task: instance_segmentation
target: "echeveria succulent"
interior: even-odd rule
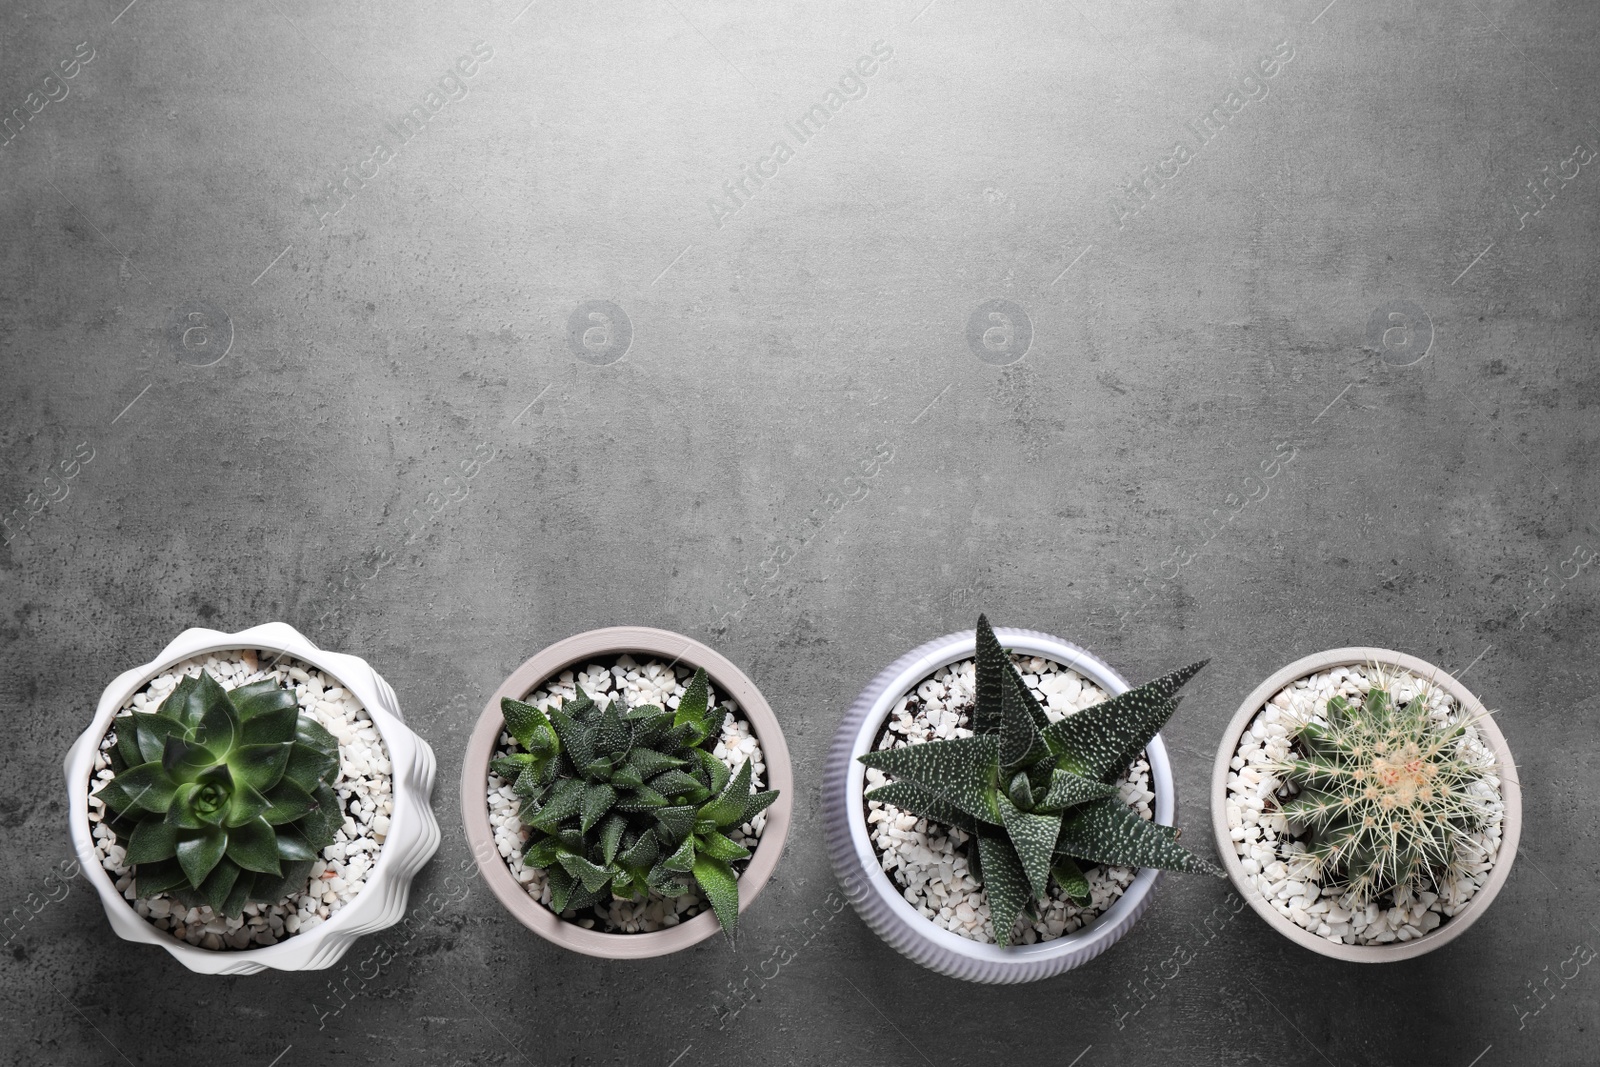
[[[1353,702],[1340,695],[1327,701],[1324,724],[1305,720],[1291,735],[1299,750],[1273,766],[1274,773],[1300,790],[1280,807],[1289,822],[1304,826],[1311,832],[1306,855],[1320,878],[1331,879],[1362,904],[1399,887],[1419,889],[1460,873],[1465,841],[1486,822],[1485,799],[1470,788],[1493,771],[1493,762],[1464,745],[1469,720],[1458,714],[1435,716],[1428,706],[1427,689],[1401,704],[1391,694],[1395,680],[1379,674],[1371,688]]]
[[[114,776],[97,795],[110,810],[105,820],[127,852],[140,898],[171,892],[187,906],[209,905],[217,912],[234,918],[248,902],[275,903],[306,884],[313,860],[334,840],[343,818],[333,786],[340,769],[339,745],[328,731],[298,710],[295,694],[270,678],[227,691],[208,673],[183,678],[155,712],[139,712],[114,720],[117,741],[109,756]]]
[[[1143,819],[1119,798],[1116,784],[1177,707],[1176,690],[1206,664],[1202,661],[1052,723],[1028,689],[985,617],[979,616],[976,633],[974,735],[870,752],[859,761],[884,771],[896,779],[864,795],[939,823],[960,828],[976,839],[968,855],[970,869],[983,882],[998,945],[1009,945],[1015,920],[1031,900],[1045,897],[1052,879],[1079,906],[1090,902],[1084,864],[1107,864],[1185,871],[1210,867],[1176,842],[1177,830]]]
[[[778,796],[777,791],[752,792],[751,761],[746,760],[735,775],[710,749],[716,738],[706,673],[697,669],[674,711],[648,704],[629,709],[619,693],[602,707],[580,688],[575,698],[543,710],[518,700],[502,699],[504,723],[521,750],[494,760],[491,768],[523,798],[519,818],[532,830],[523,863],[546,872],[556,913],[591,906],[610,896],[639,901],[653,891],[667,897],[682,895],[697,883],[729,938],[735,934],[739,909],[737,880],[731,864],[752,854],[726,834],[763,812]]]

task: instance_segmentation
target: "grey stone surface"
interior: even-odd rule
[[[611,4],[116,0],[18,1],[0,12],[0,287],[0,487],[7,524],[0,553],[1,904],[12,916],[0,979],[0,1061],[22,1064],[978,1064],[1574,1064],[1591,1062],[1600,975],[1576,962],[1598,944],[1593,779],[1596,520],[1595,339],[1597,8],[1544,2],[931,3],[742,5],[682,0]],[[919,971],[831,905],[816,808],[822,754],[845,705],[883,664],[928,637],[970,625],[980,607],[999,623],[1047,629],[1092,648],[1136,680],[1204,654],[1214,657],[1169,731],[1187,840],[1211,850],[1205,788],[1218,734],[1241,697],[1277,666],[1319,648],[1370,642],[1464,669],[1518,752],[1528,821],[1509,885],[1479,927],[1435,955],[1378,970],[1315,959],[1229,907],[1226,883],[1170,877],[1132,934],[1084,969],[1028,988],[975,988]],[[87,887],[48,879],[68,854],[59,763],[106,682],[192,624],[233,630],[275,618],[375,663],[439,754],[443,848],[418,883],[417,933],[370,937],[334,972],[213,980],[114,938]],[[463,861],[456,778],[469,725],[500,678],[550,640],[626,621],[710,639],[761,684],[784,723],[800,780],[790,849],[736,950],[711,942],[674,958],[619,965],[565,955],[521,928],[471,879],[445,880]],[[803,140],[791,126],[816,104],[829,116]],[[748,992],[719,1024],[730,981]]]

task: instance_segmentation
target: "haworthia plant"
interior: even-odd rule
[[[1468,838],[1486,823],[1485,799],[1471,788],[1494,770],[1493,761],[1464,744],[1470,721],[1458,714],[1434,716],[1423,691],[1402,704],[1392,696],[1395,679],[1378,674],[1369,690],[1352,701],[1338,695],[1327,701],[1324,724],[1305,720],[1290,734],[1297,750],[1275,764],[1272,772],[1299,791],[1280,807],[1287,820],[1309,830],[1307,857],[1321,879],[1330,879],[1363,904],[1403,886],[1417,891],[1462,873]]]
[[[116,743],[109,752],[114,778],[97,794],[109,808],[105,822],[125,849],[140,898],[171,892],[188,908],[206,904],[219,914],[237,918],[248,902],[276,903],[307,884],[313,860],[334,840],[344,818],[333,786],[340,769],[339,743],[328,731],[298,710],[295,694],[269,678],[227,691],[207,672],[183,678],[155,712],[138,712],[115,719]]]
[[[707,674],[698,668],[673,711],[649,704],[629,709],[620,693],[601,706],[579,687],[576,698],[544,709],[516,700],[502,699],[504,723],[520,750],[493,760],[491,768],[521,796],[520,819],[531,831],[523,862],[546,872],[556,913],[585,908],[613,896],[638,901],[654,892],[666,897],[680,896],[697,884],[730,939],[736,932],[740,904],[734,864],[752,853],[727,835],[771,806],[779,792],[753,790],[751,761],[746,760],[735,774],[713,753],[720,717],[710,709]]]
[[[1177,708],[1176,690],[1206,664],[1204,660],[1052,723],[1043,712],[983,615],[976,628],[974,736],[870,752],[859,761],[892,775],[894,780],[865,794],[866,799],[881,801],[941,824],[957,827],[976,838],[968,863],[984,885],[997,942],[1008,946],[1016,919],[1035,900],[1045,897],[1052,882],[1079,906],[1089,903],[1089,889],[1083,866],[1101,864],[1189,871],[1211,867],[1177,843],[1177,831],[1143,819],[1118,799],[1115,784]]]

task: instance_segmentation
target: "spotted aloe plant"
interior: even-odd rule
[[[227,691],[207,672],[183,678],[155,712],[138,712],[115,720],[116,743],[109,756],[114,776],[96,795],[108,806],[107,822],[134,868],[138,897],[172,893],[189,908],[205,904],[221,914],[236,918],[248,902],[276,903],[306,885],[313,860],[334,840],[343,818],[334,786],[340,767],[338,740],[298,709],[295,694],[269,678]]]
[[[968,853],[969,866],[984,885],[998,945],[1009,945],[1016,918],[1036,900],[1045,897],[1053,880],[1079,906],[1090,902],[1085,865],[1102,864],[1187,871],[1211,867],[1177,843],[1178,830],[1143,819],[1119,798],[1116,784],[1177,707],[1176,690],[1206,664],[1204,660],[1052,723],[1029,691],[984,615],[979,617],[976,630],[974,735],[870,752],[859,761],[890,774],[894,780],[864,795],[969,834],[975,841]]]
[[[734,774],[712,751],[720,718],[710,710],[708,677],[703,669],[696,671],[674,711],[650,704],[629,708],[620,693],[601,706],[580,688],[575,699],[542,709],[518,700],[501,699],[505,725],[520,750],[493,760],[493,772],[510,781],[522,801],[519,818],[531,831],[523,863],[546,872],[557,913],[588,907],[611,897],[642,901],[652,892],[668,897],[683,895],[696,883],[730,939],[736,934],[739,906],[737,878],[732,864],[750,857],[750,851],[727,835],[747,823],[777,799],[777,791],[753,791],[751,761],[746,760]]]

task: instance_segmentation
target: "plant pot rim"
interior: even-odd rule
[[[323,651],[286,622],[269,622],[233,634],[198,627],[184,630],[147,663],[119,674],[103,691],[94,718],[68,751],[64,766],[68,795],[69,830],[78,864],[98,892],[113,930],[124,939],[158,945],[192,971],[209,974],[251,974],[265,969],[310,970],[331,967],[360,936],[390,926],[404,914],[412,879],[437,849],[441,834],[429,804],[436,761],[430,746],[406,725],[393,688],[364,660],[351,654]],[[333,678],[360,700],[389,751],[393,805],[389,831],[363,889],[334,915],[316,927],[267,946],[236,950],[210,950],[193,946],[152,925],[122,896],[97,856],[87,816],[89,789],[96,752],[123,704],[155,678],[178,663],[208,653],[243,649],[280,653],[312,665]]]
[[[938,973],[980,983],[1015,983],[1036,981],[1079,966],[1105,951],[1130,929],[1149,906],[1161,871],[1142,868],[1122,895],[1100,915],[1079,930],[1049,941],[1006,948],[973,940],[936,926],[908,903],[881,866],[867,830],[864,790],[865,768],[856,758],[870,749],[895,703],[916,684],[943,667],[975,656],[975,630],[951,632],[910,650],[880,672],[859,696],[844,717],[830,750],[823,785],[828,849],[839,885],[862,918],[880,937],[908,958]],[[1094,654],[1061,638],[1036,630],[996,627],[995,634],[1010,651],[1039,655],[1068,667],[1114,697],[1131,688],[1122,675]],[[1166,748],[1158,733],[1146,747],[1157,821],[1171,826],[1176,810],[1176,793]]]
[[[1464,933],[1489,907],[1508,877],[1518,847],[1522,818],[1521,798],[1513,757],[1503,734],[1478,697],[1451,674],[1420,658],[1394,650],[1361,645],[1321,651],[1298,659],[1273,673],[1245,698],[1224,732],[1214,764],[1211,791],[1212,820],[1218,851],[1234,888],[1270,926],[1297,944],[1328,957],[1352,962],[1379,963],[1408,959],[1431,952]],[[1501,841],[1489,878],[1464,907],[1435,930],[1409,941],[1375,945],[1335,944],[1279,914],[1255,888],[1241,864],[1227,824],[1227,778],[1244,730],[1272,697],[1292,682],[1337,667],[1375,663],[1400,668],[1447,691],[1462,711],[1474,717],[1480,736],[1496,755],[1503,806]]]
[[[708,645],[672,631],[640,626],[615,626],[583,632],[551,644],[523,663],[492,693],[471,734],[462,769],[461,804],[467,840],[479,870],[494,894],[513,916],[538,935],[562,947],[597,958],[638,959],[666,955],[689,947],[721,932],[720,924],[709,909],[669,929],[629,934],[586,929],[559,916],[527,893],[511,872],[495,841],[485,794],[490,762],[504,727],[500,704],[502,698],[522,699],[563,669],[600,658],[625,654],[664,658],[704,668],[720,697],[735,701],[760,743],[766,767],[766,788],[779,790],[779,797],[767,810],[767,821],[750,862],[738,880],[740,912],[745,912],[768,882],[783,852],[792,814],[793,784],[790,760],[779,722],[758,688],[738,667]]]

